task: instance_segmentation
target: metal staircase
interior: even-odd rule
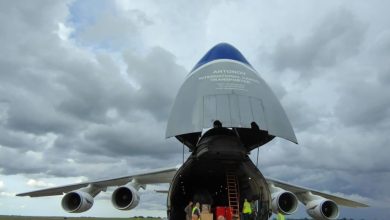
[[[227,188],[229,204],[229,208],[230,206],[232,210],[232,215],[233,219],[239,220],[240,218],[239,198],[239,187],[236,175],[233,171],[228,171],[226,172]]]

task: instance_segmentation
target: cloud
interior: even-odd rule
[[[357,126],[364,129],[385,130],[390,129],[390,123],[389,119],[390,111],[390,107],[389,96],[390,92],[389,87],[390,83],[389,76],[390,70],[388,66],[390,53],[387,49],[390,44],[390,35],[387,30],[376,34],[375,39],[365,50],[365,53],[359,57],[360,59],[350,63],[349,68],[344,74],[343,79],[339,84],[336,91],[340,94],[339,101],[335,107],[335,114],[343,123],[349,126]],[[356,67],[361,62],[361,68]]]
[[[326,117],[326,112],[317,111],[318,109],[308,104],[307,101],[303,98],[304,94],[300,93],[290,93],[284,97],[283,101],[287,114],[291,120],[295,132],[303,131],[311,128],[321,121],[321,117]]]
[[[95,54],[74,44],[73,40],[88,32],[103,30],[102,22],[140,22],[147,25],[147,18],[140,11],[128,16],[123,14],[117,18],[110,14],[106,17],[101,17],[84,27],[76,27],[70,35],[71,39],[64,39],[55,34],[59,29],[59,24],[64,24],[65,14],[61,13],[40,16],[53,16],[58,23],[35,23],[40,31],[31,30],[35,27],[27,25],[24,31],[36,34],[29,44],[23,44],[26,35],[11,43],[15,46],[7,57],[1,56],[0,62],[4,65],[2,79],[0,102],[0,150],[4,156],[22,154],[19,160],[11,163],[3,157],[2,174],[22,173],[37,174],[41,173],[57,176],[77,176],[89,173],[97,167],[102,167],[101,172],[106,173],[119,166],[114,173],[127,173],[126,167],[130,165],[145,164],[139,156],[165,163],[160,158],[166,158],[176,154],[176,148],[172,146],[172,141],[164,141],[165,125],[170,106],[177,90],[186,73],[185,69],[176,63],[175,58],[170,52],[160,47],[151,48],[144,56],[139,56],[130,50],[118,55],[104,50]],[[9,34],[17,34],[23,21],[6,27]],[[35,10],[33,5],[29,6],[17,7],[14,10]],[[119,162],[114,157],[118,155],[129,155]],[[46,6],[55,7],[67,11],[63,4]],[[81,18],[77,18],[66,25],[78,23]],[[91,39],[86,40],[94,45],[99,44],[99,39],[95,42]],[[127,69],[127,75],[123,75],[123,68]],[[2,36],[6,42],[12,40]],[[16,16],[14,22],[21,21]],[[112,40],[112,35],[106,37]],[[44,40],[46,46],[41,46]],[[43,149],[48,153],[42,154]],[[114,19],[125,19],[120,21]]]
[[[5,192],[0,192],[0,197],[11,197],[11,198],[15,196],[15,193]]]
[[[6,187],[4,181],[1,181],[0,179],[0,198],[5,197],[11,197],[15,196],[15,193],[8,192],[6,191]]]
[[[176,64],[174,55],[162,48],[155,47],[144,57],[140,57],[139,54],[135,54],[130,51],[126,51],[124,54],[124,60],[127,65],[127,71],[130,77],[136,81],[141,87],[133,93],[134,100],[137,101],[133,104],[140,108],[148,110],[159,119],[167,120],[169,111],[180,85],[181,85],[187,72],[182,66]]]
[[[237,46],[275,91],[282,103],[293,125],[300,145],[296,146],[281,140],[275,140],[261,148],[260,165],[262,171],[269,176],[308,187],[342,193],[358,199],[367,199],[377,207],[390,201],[387,186],[390,180],[387,145],[389,141],[389,52],[390,38],[385,3],[374,2],[369,5],[358,2],[350,3],[342,1],[299,5],[295,3],[240,3],[223,1],[202,3],[171,3],[111,1],[27,2],[4,2],[0,3],[0,24],[2,28],[0,51],[0,172],[7,177],[7,184],[17,176],[26,176],[24,183],[31,179],[30,185],[46,187],[52,182],[58,184],[72,182],[74,178],[88,180],[121,176],[158,167],[169,167],[181,162],[182,145],[174,139],[165,140],[164,134],[167,118],[177,90],[193,65],[209,48],[220,41],[227,41]],[[141,213],[151,209],[162,210],[165,196],[157,196],[149,190],[142,192]],[[109,204],[102,203],[101,215]],[[380,211],[385,217],[389,211]]]
[[[340,100],[335,110],[337,115],[344,124],[351,126],[360,126],[369,129],[375,128],[379,129],[384,128],[388,129],[390,125],[390,101],[390,93],[389,84],[384,84],[383,82],[379,82],[375,79],[368,79],[363,81],[359,81],[351,79],[349,84],[345,85],[341,90]]]
[[[27,185],[34,188],[44,188],[53,187],[56,185],[52,183],[48,183],[42,180],[30,179],[27,181]]]
[[[287,69],[291,69],[299,73],[303,79],[314,77],[314,74],[318,74],[318,69],[331,67],[352,57],[359,52],[362,43],[364,39],[364,34],[366,29],[366,25],[357,19],[355,15],[346,9],[340,9],[327,15],[323,20],[317,24],[305,38],[297,40],[292,36],[288,36],[280,39],[275,49],[270,58],[276,71],[283,71]]]
[[[108,7],[101,12],[92,23],[79,30],[75,36],[82,45],[91,46],[97,49],[106,49],[113,50],[126,48],[130,47],[137,48],[137,43],[142,41],[139,29],[151,24],[151,20],[147,17],[143,11],[137,10],[130,10],[125,13],[121,13],[121,11],[110,7]]]
[[[42,161],[39,155],[31,151],[29,151],[22,153],[17,149],[8,148],[0,147],[0,166],[3,168],[0,170],[2,174],[7,174],[9,175],[21,173],[39,173],[43,172],[47,169],[45,165],[40,161]],[[18,158],[13,160],[9,160],[9,158]]]

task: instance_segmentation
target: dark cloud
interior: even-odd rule
[[[23,28],[28,28],[30,34],[37,33],[43,31],[50,31],[52,28],[57,26],[57,22],[63,19],[68,13],[67,6],[66,2],[59,3],[48,0],[42,0],[39,5],[35,3],[26,3],[22,1],[18,1],[12,2],[2,1],[0,4],[1,16],[14,18],[6,22],[2,20],[5,29],[11,29],[15,31],[11,32],[3,32],[8,36],[18,36],[18,34],[22,34],[22,32],[18,32]]]
[[[64,2],[44,1],[38,2],[0,1],[0,24],[2,28],[0,53],[0,173],[7,175],[23,174],[32,177],[65,177],[86,176],[90,179],[120,176],[156,168],[173,166],[181,162],[182,145],[174,139],[165,140],[164,136],[167,117],[179,86],[185,79],[188,70],[196,61],[220,36],[228,36],[227,30],[235,30],[233,24],[220,24],[211,14],[219,15],[236,6],[234,2],[218,2],[219,7],[209,3],[193,5],[188,3],[155,5],[151,3],[138,7],[134,2],[127,11],[105,1],[99,3],[84,1]],[[253,53],[263,55],[258,64],[261,75],[271,86],[285,108],[295,130],[300,146],[277,139],[260,149],[260,168],[266,175],[304,186],[346,194],[376,202],[374,207],[385,207],[389,200],[387,184],[390,180],[388,159],[389,107],[389,38],[387,16],[381,15],[381,32],[376,32],[378,22],[360,11],[353,7],[336,8],[332,6],[324,9],[325,16],[320,21],[302,5],[302,19],[313,19],[314,26],[307,28],[301,23],[291,25],[304,32],[292,29],[288,36],[270,27],[286,27],[292,24],[286,19],[268,19],[272,13],[259,20],[268,24],[248,34],[243,29],[235,35],[242,51],[253,48]],[[164,203],[163,199],[155,196],[151,191],[145,191],[140,209],[162,209],[156,202]],[[65,35],[58,36],[61,27],[72,31],[68,40]],[[256,18],[257,6],[253,3],[250,15]],[[277,9],[291,17],[282,5],[276,4]],[[259,39],[265,41],[259,44],[272,46],[258,49]],[[236,13],[237,23],[241,25],[240,13]],[[249,61],[251,53],[245,53]],[[184,7],[192,10],[180,10]],[[251,38],[240,38],[247,35]]]
[[[36,97],[32,94],[20,94],[14,99],[10,103],[7,121],[5,125],[10,129],[23,132],[35,134],[43,134],[52,132],[57,133],[72,133],[74,129],[78,126],[73,120],[65,115],[58,113],[55,108],[41,97]]]
[[[286,69],[291,69],[297,71],[304,78],[308,77],[311,78],[316,74],[316,69],[330,67],[345,60],[354,56],[358,53],[363,40],[366,28],[365,24],[357,19],[353,13],[345,9],[341,9],[327,15],[319,24],[313,28],[311,33],[303,39],[297,40],[292,35],[279,40],[274,52],[271,55],[274,67],[276,71],[282,71]]]
[[[282,100],[283,102],[286,113],[290,119],[293,126],[295,132],[303,131],[309,129],[310,129],[314,126],[320,121],[322,117],[328,113],[322,112],[315,108],[309,105],[304,98],[305,94],[298,94],[290,94]]]
[[[168,112],[179,86],[185,75],[185,69],[177,64],[174,56],[163,48],[153,48],[142,57],[129,51],[124,54],[124,62],[120,64],[121,55],[115,56],[103,50],[93,55],[86,50],[75,48],[68,42],[64,42],[55,34],[59,27],[58,22],[63,21],[67,8],[62,4],[52,4],[48,2],[47,9],[60,10],[59,14],[45,13],[35,16],[30,20],[26,20],[25,14],[33,13],[39,5],[10,6],[14,12],[6,14],[13,18],[14,25],[5,25],[6,32],[11,36],[19,36],[15,40],[6,35],[0,36],[4,43],[1,48],[9,52],[8,56],[0,55],[1,72],[0,103],[0,145],[3,157],[19,158],[11,163],[2,158],[2,174],[14,174],[18,173],[35,174],[41,173],[52,176],[69,176],[88,175],[98,168],[99,173],[108,173],[114,169],[116,174],[121,175],[128,173],[127,167],[149,167],[160,163],[163,168],[167,158],[177,158],[177,144],[172,140],[165,140],[164,134]],[[146,26],[149,22],[142,12],[134,11],[128,20],[117,20],[103,16],[81,33],[91,36],[98,30],[104,31],[102,24],[119,22],[111,34],[119,34],[123,25],[133,21]],[[96,41],[85,38],[86,41],[96,44],[105,40],[96,35]],[[122,65],[127,65],[128,76],[122,74]],[[32,35],[19,35],[22,30]],[[139,88],[134,87],[130,81],[134,81]],[[106,35],[107,39],[113,39],[112,35]],[[116,156],[121,156],[123,160],[116,160]],[[9,6],[3,5],[2,10]],[[119,19],[128,19],[123,16]],[[19,152],[22,156],[16,157]]]
[[[123,55],[128,67],[127,70],[130,77],[136,81],[141,87],[132,94],[136,102],[135,105],[139,106],[139,108],[146,109],[149,111],[159,119],[167,119],[172,104],[180,85],[181,85],[187,72],[183,67],[176,64],[175,61],[175,57],[167,51],[161,48],[155,47],[144,57],[143,57],[128,51]]]
[[[44,148],[44,142],[39,140],[40,139],[33,135],[28,136],[26,133],[22,132],[17,132],[7,129],[0,127],[0,146],[1,146],[18,149],[23,150],[43,150]]]
[[[46,168],[47,164],[43,163],[40,159],[40,154],[32,151],[28,151],[24,153],[22,153],[16,149],[6,148],[0,146],[0,173],[7,175],[12,175],[20,173],[43,173]]]
[[[379,132],[390,129],[390,92],[389,88],[390,84],[390,70],[389,66],[390,58],[390,50],[388,50],[390,43],[390,35],[387,30],[375,34],[375,40],[369,43],[358,59],[353,60],[343,72],[338,83],[337,91],[339,95],[338,103],[335,107],[335,114],[345,125],[352,126],[358,126],[374,132]]]
[[[107,114],[110,110],[122,112],[128,112],[132,108],[129,102],[123,102],[123,100],[130,100],[130,94],[134,91],[131,87],[121,76],[118,68],[114,66],[112,58],[102,56],[97,58],[96,63],[85,60],[72,62],[72,59],[68,63],[69,66],[73,66],[71,70],[63,74],[58,77],[58,84],[62,86],[66,92],[62,95],[58,105],[58,110],[80,120],[97,123],[104,123],[111,120]]]
[[[344,84],[340,92],[340,100],[335,109],[336,114],[345,125],[352,126],[361,126],[367,129],[390,129],[390,93],[389,84],[384,85],[375,78],[368,81],[364,80],[365,81],[350,80],[349,84]]]
[[[379,201],[384,201],[389,196],[384,194],[390,176],[389,161],[385,158],[390,152],[390,150],[385,147],[390,140],[387,136],[376,132],[363,133],[357,128],[349,128],[341,126],[326,126],[323,122],[318,125],[311,127],[310,131],[299,132],[297,135],[300,140],[300,145],[292,145],[280,140],[274,141],[271,145],[267,146],[260,150],[261,155],[268,155],[260,159],[260,166],[265,174],[272,177],[281,179],[295,184],[336,193],[341,192],[348,195],[352,195],[357,192],[364,198],[356,199],[370,203],[371,206],[383,206]]]
[[[107,155],[127,155],[131,156],[142,155],[151,155],[151,157],[165,157],[173,152],[174,148],[170,145],[174,144],[170,141],[164,141],[165,122],[163,125],[159,124],[152,120],[147,120],[146,116],[144,121],[137,123],[129,123],[123,122],[115,124],[115,126],[100,126],[90,129],[86,132],[84,137],[90,146],[80,150],[87,153],[99,152]]]
[[[353,197],[358,200],[365,201],[382,212],[378,207],[388,207],[384,201],[388,201],[389,195],[384,192],[390,177],[389,163],[385,156],[390,153],[386,146],[388,142],[390,104],[388,75],[389,54],[386,50],[390,38],[386,31],[373,34],[371,25],[358,17],[356,11],[341,9],[328,14],[307,36],[299,39],[295,35],[286,36],[276,44],[275,52],[268,54],[262,52],[261,57],[270,63],[270,79],[285,88],[286,93],[282,96],[281,100],[293,125],[300,145],[294,146],[283,141],[277,140],[261,149],[263,157],[260,163],[265,174],[296,184],[332,192],[341,192],[350,196],[358,193],[361,198]],[[363,210],[361,216],[374,216]]]

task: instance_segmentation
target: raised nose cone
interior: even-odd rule
[[[227,43],[222,43],[215,46],[204,55],[187,77],[180,89],[176,98],[167,124],[166,137],[175,137],[184,144],[193,150],[196,146],[203,131],[215,127],[216,122],[224,128],[231,128],[240,139],[244,146],[249,151],[270,141],[276,136],[281,137],[296,143],[297,141],[291,125],[284,111],[277,98],[266,83],[251,66],[241,53],[237,49]]]
[[[194,67],[191,71],[192,72],[201,66],[212,61],[220,59],[226,59],[235,60],[251,66],[247,60],[245,58],[240,52],[240,51],[231,45],[227,43],[219,43],[208,51],[200,60]]]

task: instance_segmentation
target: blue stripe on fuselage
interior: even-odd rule
[[[199,67],[209,62],[219,59],[226,59],[235,60],[251,66],[247,60],[246,61],[245,57],[240,53],[241,52],[231,45],[227,43],[219,43],[207,52],[194,67],[191,71],[192,72],[198,68]]]

